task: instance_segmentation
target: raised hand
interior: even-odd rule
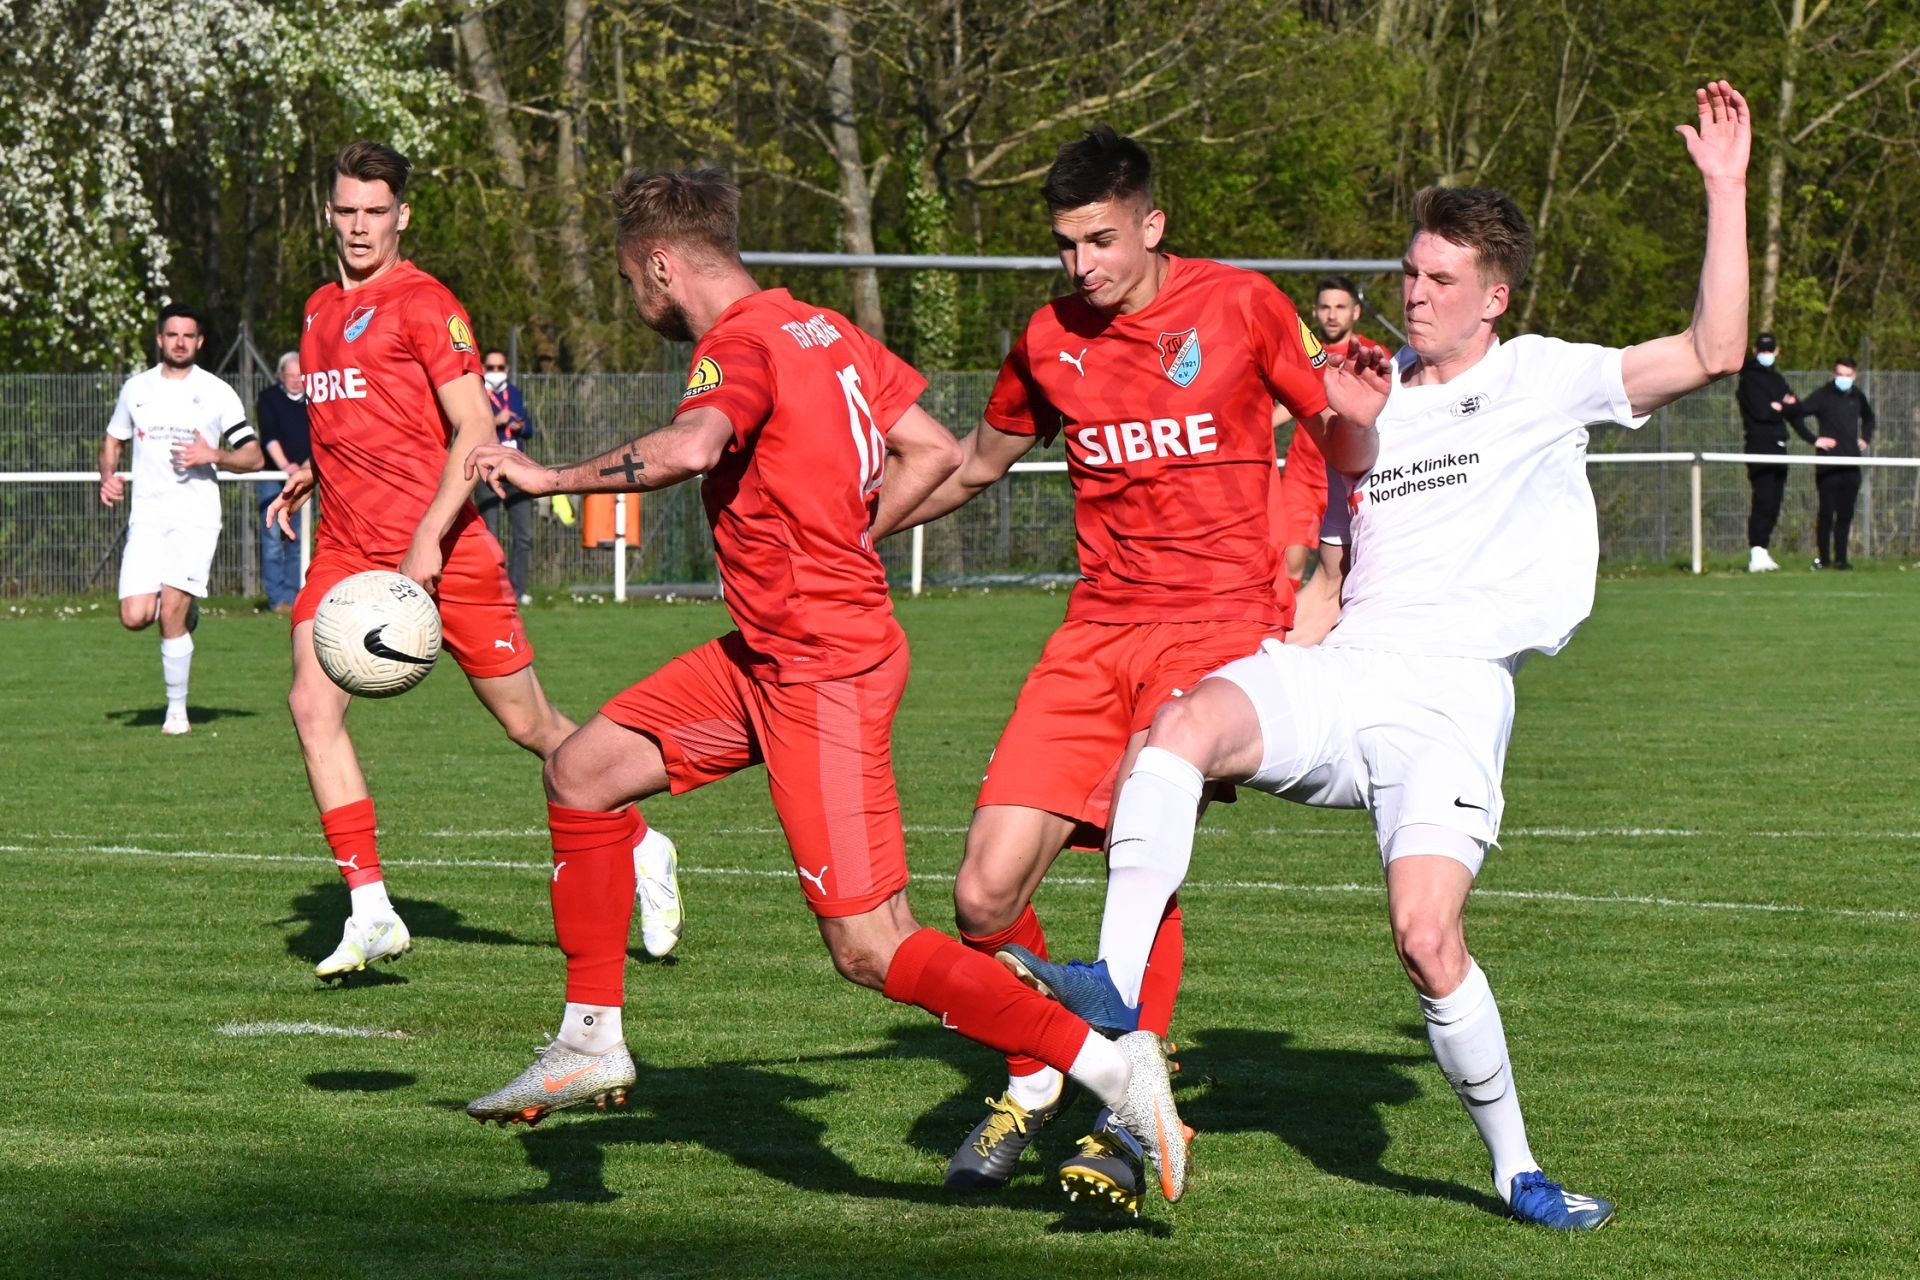
[[[1324,377],[1324,387],[1330,406],[1343,420],[1363,428],[1372,427],[1385,405],[1392,384],[1391,373],[1392,359],[1384,350],[1364,347],[1348,358],[1332,357]]]
[[[522,451],[497,444],[477,446],[468,456],[464,470],[466,478],[484,483],[503,499],[506,495],[504,485],[509,481],[525,492],[538,496],[553,492],[551,469],[534,462]]]
[[[1749,161],[1752,134],[1750,110],[1744,97],[1723,79],[1695,91],[1699,126],[1679,125],[1675,129],[1685,140],[1690,156],[1707,181],[1744,181]]]

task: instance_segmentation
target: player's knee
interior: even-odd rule
[[[980,936],[997,932],[1011,925],[1026,905],[1020,883],[1000,880],[970,860],[964,863],[955,881],[954,902],[956,924],[966,934]]]
[[[877,990],[884,990],[888,958],[878,948],[856,939],[829,936],[828,941],[829,954],[835,969],[843,978],[858,985]]]
[[[289,691],[288,700],[289,710],[297,732],[303,741],[309,740],[331,724],[344,722],[339,712],[337,701],[308,681],[295,680]]]
[[[1392,921],[1396,951],[1411,981],[1424,995],[1441,996],[1453,990],[1465,976],[1468,968],[1467,952],[1461,932],[1448,922],[1426,916],[1396,917]]]
[[[121,600],[119,614],[121,623],[124,628],[135,631],[145,629],[154,622],[156,614],[150,602],[133,598]]]
[[[542,779],[547,799],[552,804],[568,807],[584,807],[577,793],[578,782],[567,766],[567,752],[563,749],[557,749],[546,756],[542,769]]]
[[[1208,713],[1204,698],[1186,697],[1169,699],[1155,713],[1146,744],[1171,752],[1194,765],[1210,777],[1217,735],[1214,720]]]

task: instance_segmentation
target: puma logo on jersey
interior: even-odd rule
[[[818,872],[811,872],[802,866],[795,866],[801,877],[814,884],[817,892],[824,895],[824,877],[831,864],[823,864]]]
[[[1072,364],[1084,379],[1085,373],[1083,362],[1087,350],[1084,346],[1078,356],[1073,355],[1064,350],[1059,351],[1058,357],[1060,363]]]
[[[1188,457],[1218,451],[1217,431],[1212,413],[1187,415],[1184,420],[1163,418],[1084,427],[1074,433],[1072,440],[1077,446],[1084,464],[1091,467],[1117,466],[1158,457]]]
[[[361,369],[350,367],[345,369],[320,370],[304,374],[302,380],[309,403],[315,404],[344,399],[365,399],[368,394],[366,378]]]

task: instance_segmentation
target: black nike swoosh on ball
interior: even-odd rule
[[[1453,804],[1458,807],[1477,810],[1483,812],[1489,812],[1486,807],[1472,804],[1466,802],[1462,799],[1456,798]]]
[[[376,627],[368,632],[364,639],[364,646],[370,654],[388,660],[418,665],[432,665],[433,659],[416,656],[391,648],[380,638],[384,627]]]

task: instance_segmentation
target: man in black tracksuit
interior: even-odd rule
[[[1801,437],[1814,445],[1817,455],[1840,457],[1862,457],[1872,442],[1876,424],[1875,413],[1863,393],[1855,387],[1855,364],[1845,359],[1835,362],[1833,379],[1797,404],[1784,406],[1784,414]],[[1848,556],[1849,532],[1861,479],[1860,468],[1852,466],[1817,467],[1816,481],[1818,493],[1817,541],[1818,555],[1813,568],[1852,569]],[[1803,425],[1810,416],[1820,424],[1818,437]]]
[[[1748,454],[1786,455],[1789,430],[1783,412],[1797,400],[1776,365],[1779,344],[1772,333],[1761,333],[1739,374],[1736,395],[1744,428],[1744,452]],[[1779,515],[1790,469],[1783,464],[1747,463],[1752,496],[1748,526],[1749,572],[1773,571],[1779,567],[1770,555],[1769,544]]]

